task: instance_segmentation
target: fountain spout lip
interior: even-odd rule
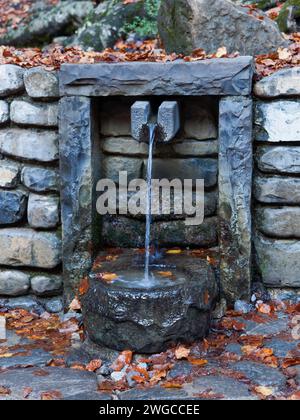
[[[149,143],[149,128],[151,124],[156,125],[155,142],[158,143],[167,143],[174,139],[180,128],[180,116],[179,105],[177,101],[164,101],[160,106],[158,110],[158,114],[154,115],[149,101],[136,101],[131,108],[131,130],[133,138],[138,141],[141,142]]]

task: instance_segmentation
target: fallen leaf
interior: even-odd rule
[[[86,277],[82,279],[80,284],[79,287],[78,292],[79,290],[79,295],[81,296],[85,295],[88,291],[90,286],[88,277]]]
[[[170,249],[172,250],[168,250],[166,253],[166,254],[171,255],[178,255],[182,253],[182,250],[178,249]]]
[[[216,55],[216,58],[220,58],[225,57],[228,55],[227,48],[225,47],[220,47],[217,51],[215,55]]]
[[[189,359],[188,357],[188,361],[192,364],[200,367],[205,366],[208,364],[208,361],[204,359],[198,359],[190,357]]]
[[[259,312],[263,314],[267,314],[267,315],[271,314],[272,310],[271,306],[267,304],[263,303],[258,305],[257,304],[257,308],[258,312]]]
[[[299,366],[300,364],[300,357],[296,358],[290,359],[285,359],[282,365],[283,369],[287,369],[287,368],[295,366]]]
[[[255,391],[260,394],[264,396],[264,397],[268,397],[274,394],[274,390],[271,388],[266,387],[262,386],[257,386],[259,387],[255,387]]]
[[[169,389],[180,389],[184,386],[183,385],[179,383],[173,382],[169,381],[171,382],[166,382],[161,385],[163,387]]]
[[[29,397],[33,390],[33,389],[29,387],[25,387],[23,390],[23,398],[26,399]]]
[[[176,348],[175,352],[175,356],[177,360],[186,359],[187,359],[190,354],[191,350],[184,346],[180,346]]]
[[[100,369],[102,365],[102,361],[99,359],[95,359],[97,360],[92,360],[88,365],[87,363],[86,370],[90,372],[94,372],[99,369]]]
[[[61,393],[62,392],[56,391],[49,391],[41,393],[41,400],[45,401],[50,400],[61,400],[63,397]]]
[[[173,273],[169,271],[161,271],[157,272],[158,275],[162,277],[168,278],[173,277]]]
[[[81,304],[78,298],[76,296],[71,303],[69,307],[69,309],[73,311],[77,311],[81,310]]]
[[[4,386],[0,386],[0,395],[10,395],[11,393],[11,391],[8,387]]]
[[[118,275],[114,273],[100,273],[99,276],[101,279],[102,280],[109,283],[110,282],[114,281],[114,280],[118,279]]]

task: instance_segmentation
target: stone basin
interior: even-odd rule
[[[171,345],[180,342],[191,342],[205,337],[210,327],[211,314],[218,294],[218,289],[214,271],[207,261],[190,256],[180,255],[171,255],[152,261],[151,270],[164,273],[173,273],[167,277],[157,275],[155,280],[147,287],[144,282],[144,255],[138,252],[125,250],[121,253],[107,262],[104,254],[100,255],[101,267],[93,269],[89,277],[90,286],[82,301],[85,328],[90,339],[96,343],[120,351],[128,349],[141,353],[157,353],[165,350]],[[101,280],[101,273],[121,273],[126,276],[126,269],[132,282],[127,278],[110,282]],[[136,277],[136,273],[140,273],[140,283]]]

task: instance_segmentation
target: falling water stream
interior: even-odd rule
[[[155,137],[156,124],[149,124],[149,152],[147,170],[147,196],[146,219],[146,224],[145,247],[145,282],[148,283],[149,281],[150,254],[151,249],[150,245],[151,241],[151,227],[152,217],[151,213],[152,201],[152,180],[153,158],[153,152]]]

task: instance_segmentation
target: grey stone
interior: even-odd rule
[[[0,190],[0,205],[1,209],[0,216],[0,225],[5,225],[14,224],[22,220],[24,216],[26,211],[27,199],[27,194],[20,190]]]
[[[106,136],[131,136],[131,104],[127,101],[121,99],[115,100],[108,99],[104,103],[103,107],[101,108],[100,119],[100,127],[101,135]]]
[[[19,92],[23,90],[24,86],[23,78],[24,70],[20,67],[15,65],[7,64],[0,66],[0,78],[1,82],[0,93],[0,97],[8,96]]]
[[[7,299],[5,299],[3,306],[7,309],[24,309],[31,312],[31,311],[40,314],[45,311],[44,310],[34,297],[30,296],[25,296],[21,297],[15,297]]]
[[[113,181],[117,184],[119,184],[119,172],[123,171],[127,172],[128,182],[136,179],[140,179],[142,175],[142,171],[143,161],[144,160],[136,158],[118,157],[105,157],[103,164],[103,173],[104,177]]]
[[[38,99],[59,98],[59,85],[58,76],[56,72],[50,72],[46,70],[42,67],[36,67],[26,70],[24,76],[24,80],[25,88],[27,93],[31,98]]]
[[[239,344],[234,344],[235,343],[231,344],[230,343],[227,347],[226,345],[226,352],[238,355],[238,356],[242,356],[242,352],[241,347]]]
[[[30,190],[36,192],[57,192],[59,188],[58,183],[59,185],[59,177],[57,171],[53,169],[48,169],[40,167],[30,166],[24,166],[22,170],[21,177],[22,183]]]
[[[176,135],[180,128],[180,118],[179,107],[178,102],[174,101],[164,101],[159,108],[158,113],[157,121],[159,134],[159,141],[164,142],[168,142],[173,139]]]
[[[245,361],[246,362],[238,362],[233,364],[232,367],[233,370],[240,372],[253,382],[259,386],[269,387],[273,387],[274,389],[279,390],[285,386],[286,378],[278,369],[273,368],[261,363],[262,364],[258,363]]]
[[[256,176],[254,180],[254,195],[257,200],[262,203],[273,204],[300,204],[300,178],[285,177],[281,177],[277,176],[271,177]]]
[[[161,3],[161,7],[159,13],[159,32],[162,40],[167,51],[180,53],[189,54],[194,50],[200,48],[204,49],[208,53],[215,53],[221,45],[226,47],[229,53],[233,53],[237,51],[242,55],[253,55],[266,54],[270,51],[275,50],[279,47],[286,46],[287,43],[280,32],[277,25],[263,13],[259,10],[249,13],[249,9],[238,6],[227,0],[211,0],[208,2],[204,0],[166,0]]]
[[[64,307],[62,298],[57,297],[55,298],[48,299],[42,302],[42,303],[45,308],[47,312],[52,313],[58,313],[62,312]]]
[[[14,355],[9,358],[0,358],[0,370],[15,369],[25,367],[23,368],[38,367],[44,367],[51,361],[53,357],[50,353],[46,352],[42,349],[34,349],[28,352],[30,354],[22,355]],[[3,373],[1,371],[1,376]]]
[[[260,335],[266,337],[273,337],[282,333],[286,333],[289,329],[288,324],[288,320],[284,319],[279,319],[272,321],[273,320],[270,321],[266,316],[265,318],[266,323],[256,324],[251,322],[246,322],[246,333],[251,336],[254,335]]]
[[[216,59],[193,62],[149,63],[138,62],[109,64],[105,63],[89,65],[78,65],[66,64],[62,66],[60,74],[60,95],[98,96],[144,96],[151,95],[181,96],[221,95],[248,95],[252,92],[253,61],[252,57],[241,57],[234,59]],[[89,84],[82,84],[85,80],[89,80]],[[130,106],[129,108],[129,119],[130,117]]]
[[[94,244],[96,249],[100,239],[97,215],[95,211],[94,197],[96,189],[96,184],[101,177],[100,155],[100,143],[97,136],[99,128],[95,127],[96,119],[92,123],[92,104],[90,99],[84,98],[67,97],[61,100],[60,111],[60,144],[61,190],[62,222],[64,233],[63,251],[64,259],[64,289],[66,306],[72,301],[76,290],[81,280],[91,268],[93,257],[91,253],[91,244]]]
[[[20,168],[18,164],[14,162],[6,160],[2,159],[4,160],[0,160],[0,187],[3,188],[14,188],[17,186],[19,179]]]
[[[163,400],[173,400],[177,401],[184,400],[189,400],[188,393],[183,390],[168,390],[163,388],[159,386],[157,386],[147,389],[133,389],[128,391],[122,392],[118,395],[120,400],[131,401],[137,401],[141,400],[145,401],[158,400],[156,401]]]
[[[296,238],[300,239],[300,207],[283,207],[277,208],[271,207],[273,208],[261,208],[257,209],[255,217],[256,223],[258,230],[267,236],[279,238],[283,239]]]
[[[217,285],[212,267],[206,261],[183,256],[179,259],[175,256],[163,258],[163,264],[168,267],[176,266],[176,270],[184,275],[185,279],[182,283],[175,281],[173,285],[162,284],[147,288],[140,286],[116,284],[99,281],[99,270],[93,271],[89,277],[90,285],[89,289],[83,297],[82,302],[85,326],[90,338],[95,342],[117,350],[124,350],[129,348],[140,353],[154,353],[164,351],[172,342],[191,341],[202,338],[206,335],[213,305],[217,296]],[[124,252],[116,261],[104,263],[101,268],[102,272],[118,272],[125,269],[140,269],[140,258],[134,258],[133,252]],[[141,278],[145,275],[142,268]]]
[[[27,274],[20,271],[12,270],[8,270],[4,271],[0,271],[0,295],[11,296],[18,296],[26,294],[28,292],[30,285],[30,276]]]
[[[4,154],[22,159],[46,162],[51,162],[58,159],[58,135],[55,131],[38,130],[28,129],[10,128],[8,129],[4,129],[0,131],[0,151]]]
[[[57,5],[53,5],[48,8],[44,8],[33,13],[27,24],[18,24],[16,29],[13,25],[7,32],[0,37],[0,44],[4,45],[25,46],[35,46],[39,43],[51,43],[53,37],[58,34],[69,34],[70,30],[73,31],[80,26],[88,15],[93,9],[93,3],[90,1],[61,1]]]
[[[24,100],[15,99],[11,104],[10,113],[10,117],[13,122],[18,124],[25,125],[29,125],[51,127],[57,127],[58,123],[58,103],[43,103],[31,102]]]
[[[186,138],[196,139],[199,140],[216,139],[218,135],[217,124],[216,120],[211,110],[212,106],[208,101],[199,100],[199,98],[195,99],[191,98],[185,107],[184,111],[184,124],[183,128],[185,133]]]
[[[62,278],[61,276],[53,275],[41,275],[39,276],[35,276],[31,278],[31,288],[34,293],[39,296],[45,296],[54,295],[60,292],[62,288]]]
[[[215,140],[201,141],[185,139],[186,140],[179,140],[173,141],[167,144],[163,144],[157,143],[152,154],[157,157],[166,156],[166,157],[175,156],[197,157],[206,156],[213,156],[218,154],[218,141]],[[149,147],[147,143],[139,142],[128,137],[109,137],[102,140],[102,150],[106,153],[116,155],[139,156],[148,156],[149,152]]]
[[[0,264],[17,267],[18,266],[24,266],[49,269],[54,268],[61,263],[61,241],[57,234],[48,232],[37,232],[31,229],[23,228],[0,229],[0,246],[2,250],[0,257]]]
[[[29,225],[33,228],[44,228],[42,229],[52,228],[56,227],[59,223],[60,218],[59,211],[59,198],[56,196],[42,196],[34,193],[30,193],[28,203],[28,219]]]
[[[248,314],[250,312],[254,309],[252,305],[245,301],[244,301],[239,300],[235,302],[234,309],[236,312],[240,312],[244,314]]]
[[[143,141],[142,137],[144,126],[147,125],[148,121],[150,121],[151,113],[151,109],[150,102],[146,101],[137,101],[132,105],[131,110],[131,130],[132,136],[135,140],[139,141]]]
[[[111,395],[108,394],[103,392],[103,393],[97,391],[93,392],[85,391],[87,392],[82,392],[71,396],[69,397],[64,398],[64,400],[68,401],[72,400],[77,401],[108,401],[112,400],[112,399]]]
[[[294,240],[279,240],[267,239],[260,235],[256,235],[255,241],[256,257],[257,264],[263,280],[266,285],[280,287],[299,287],[300,285],[299,275],[298,275],[300,268],[300,241]]]
[[[296,174],[300,174],[300,147],[259,147],[257,154],[257,160],[258,168],[262,171],[268,173],[277,173]]]
[[[255,137],[257,141],[274,142],[300,142],[300,101],[292,100],[277,100],[270,102],[257,102],[256,106],[255,125]]]
[[[212,247],[216,245],[218,241],[218,225],[217,218],[212,217],[205,219],[203,224],[196,226],[187,226],[184,221],[158,222],[153,223],[151,233],[153,242],[162,246],[179,246]],[[105,245],[111,247],[140,248],[144,247],[145,239],[145,223],[142,221],[121,217],[106,216],[103,221],[102,234],[102,240]]]
[[[294,68],[290,68],[279,70],[272,75],[261,80],[254,85],[254,92],[256,96],[263,98],[276,98],[282,96],[288,96],[288,97],[300,95],[300,69],[296,67]]]
[[[247,98],[228,98],[221,99],[219,122],[219,202],[220,233],[220,253],[221,257],[220,270],[222,292],[228,301],[233,304],[237,300],[250,300],[250,287],[252,280],[252,217],[251,213],[253,160],[252,151],[252,101]]]
[[[2,100],[0,100],[0,124],[4,124],[8,122],[9,120],[9,107],[8,103]]]
[[[271,348],[274,352],[275,356],[281,358],[288,358],[289,354],[289,352],[297,351],[297,346],[299,343],[299,341],[291,341],[291,342],[284,340],[279,339],[275,339],[277,338],[273,339],[267,343],[268,348]]]
[[[190,363],[186,361],[178,361],[175,365],[169,372],[167,378],[167,379],[172,380],[182,376],[185,377],[189,376],[192,372],[193,368],[193,365]]]
[[[207,188],[215,186],[217,182],[218,168],[218,163],[216,159],[206,158],[200,159],[196,158],[192,159],[168,159],[167,164],[165,159],[154,158],[153,163],[153,179],[167,179],[171,180],[176,179],[180,179],[182,182],[187,179],[191,179],[195,181],[197,179],[204,179],[205,187]],[[147,166],[147,162],[144,163],[144,173],[146,170]],[[146,178],[146,172],[143,177]]]
[[[96,375],[90,372],[76,370],[74,369],[66,369],[51,367],[44,367],[45,376],[39,376],[37,368],[17,369],[1,373],[1,384],[11,389],[13,391],[9,398],[16,400],[24,400],[23,392],[25,387],[26,388],[30,386],[32,390],[27,399],[32,400],[40,400],[42,392],[47,392],[56,391],[61,393],[62,395],[61,399],[67,399],[83,393],[94,393],[97,389]]]
[[[218,400],[255,400],[258,398],[251,394],[249,390],[247,385],[235,379],[224,376],[211,375],[213,376],[202,376],[198,378],[191,384],[186,385],[184,388],[191,394],[195,396],[201,394],[209,394],[210,392],[214,395],[218,397]]]

